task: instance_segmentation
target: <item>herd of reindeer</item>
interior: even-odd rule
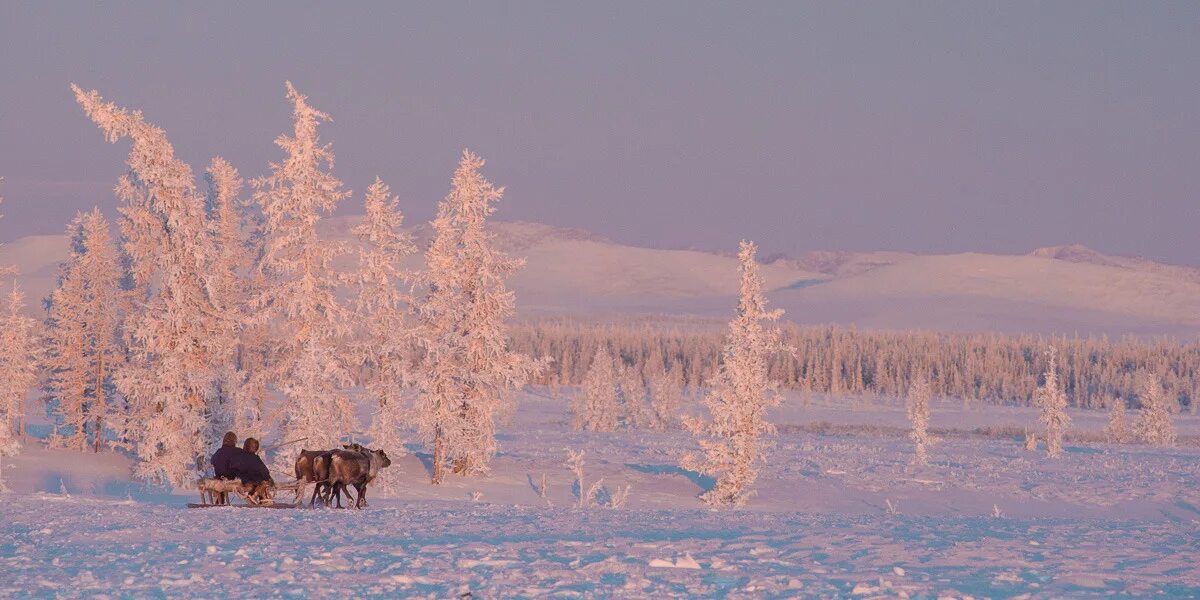
[[[301,450],[295,464],[295,478],[301,484],[314,483],[314,490],[309,502],[310,507],[315,506],[318,495],[327,508],[336,501],[337,508],[342,508],[341,495],[345,493],[349,502],[351,487],[357,496],[353,504],[356,509],[366,507],[366,488],[377,476],[380,469],[390,466],[391,462],[385,451],[370,449],[359,444],[344,444],[342,449],[328,450]]]

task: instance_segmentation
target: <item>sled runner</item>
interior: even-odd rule
[[[232,480],[208,478],[198,481],[198,489],[200,493],[200,503],[189,503],[187,508],[199,508],[219,506],[230,506],[264,508],[299,508],[306,486],[305,481],[296,481],[256,488],[237,479]],[[276,502],[275,497],[281,493],[290,493],[293,500],[289,503]],[[241,499],[241,504],[233,504],[232,499],[236,497]]]

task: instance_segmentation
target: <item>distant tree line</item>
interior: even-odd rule
[[[1156,374],[1171,408],[1195,411],[1200,393],[1200,342],[1163,339],[1049,336],[1022,334],[865,330],[841,326],[804,326],[788,322],[780,325],[783,342],[797,352],[769,356],[769,378],[782,388],[820,393],[904,398],[916,378],[927,377],[932,395],[972,403],[1030,405],[1046,371],[1046,347],[1056,347],[1060,382],[1071,406],[1097,409],[1110,407],[1117,398],[1140,407],[1141,374]],[[569,319],[524,322],[511,329],[513,349],[531,356],[548,356],[554,361],[536,382],[544,385],[581,386],[593,358],[601,348],[623,367],[633,369],[649,382],[655,374],[674,370],[691,391],[706,385],[717,370],[725,333],[719,323],[695,320],[654,321],[646,320],[604,324]]]

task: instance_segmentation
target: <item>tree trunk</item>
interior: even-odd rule
[[[103,353],[99,353],[98,360],[95,384],[95,407],[94,446],[93,451],[99,454],[102,434],[103,410],[105,403],[105,398],[103,386],[104,376],[104,358]]]
[[[25,410],[29,410],[25,405],[25,401],[29,399],[23,396],[20,399],[20,414],[17,415],[17,432],[23,441],[25,438]],[[5,427],[9,426],[5,423]]]
[[[444,465],[445,443],[441,428],[439,427],[435,430],[434,451],[431,484],[438,485],[442,483],[444,475]]]

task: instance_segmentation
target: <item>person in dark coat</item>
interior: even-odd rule
[[[274,485],[269,470],[257,453],[260,447],[257,439],[251,437],[246,439],[240,452],[234,455],[230,465],[234,476],[239,479],[245,484],[252,486],[251,495],[261,500],[267,497],[270,487]]]
[[[234,432],[230,431],[223,434],[222,447],[215,452],[210,461],[213,467],[215,477],[219,479],[234,479],[231,463],[233,458],[245,451],[237,447],[237,437]],[[227,493],[221,492],[216,499],[217,504],[228,504]]]
[[[237,437],[235,433],[231,431],[225,433],[222,442],[222,447],[216,451],[210,460],[214,470],[215,477],[221,479],[232,479],[236,477],[232,473],[232,461],[234,457],[244,452],[237,447]]]

